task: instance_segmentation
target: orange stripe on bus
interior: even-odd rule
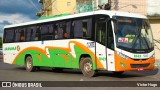
[[[17,58],[23,53],[28,50],[35,50],[40,52],[47,56],[46,53],[46,51],[37,47],[28,47],[30,48],[26,48],[21,51],[15,58],[12,63],[13,64],[14,64]]]
[[[68,44],[68,48],[56,47],[50,46],[46,46],[44,51],[43,49],[36,47],[30,47],[23,50],[18,54],[12,63],[13,65],[16,59],[17,58],[24,52],[28,50],[35,50],[40,52],[47,56],[49,58],[46,54],[46,50],[47,48],[50,49],[57,49],[64,50],[69,53],[71,52],[71,49],[70,44],[72,43],[76,44],[74,45],[77,46],[83,50],[84,52],[88,52],[90,55],[91,53],[91,55],[93,58],[94,60],[92,61],[94,61],[98,68],[103,69],[104,69],[104,68],[101,62],[100,61],[95,55],[92,51],[85,46],[78,42],[74,41],[70,41]],[[72,58],[74,58],[73,55],[72,56],[71,54]],[[96,58],[94,59],[94,58],[95,56]]]

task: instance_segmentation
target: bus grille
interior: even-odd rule
[[[141,60],[142,61],[149,60],[147,59],[132,59],[135,61],[140,61]]]
[[[147,67],[150,65],[148,64],[131,64],[131,68],[136,68]]]

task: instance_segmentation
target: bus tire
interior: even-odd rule
[[[88,57],[86,58],[81,59],[80,64],[80,68],[82,72],[85,77],[91,77],[95,76],[96,73],[94,69],[93,71],[93,66],[91,58]]]
[[[33,65],[33,61],[31,56],[27,56],[25,63],[25,65],[26,71],[31,72],[35,71],[36,69],[35,65],[34,67]]]

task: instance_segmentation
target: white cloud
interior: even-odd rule
[[[1,0],[0,2],[0,6],[7,6],[5,5],[11,6],[15,5],[20,6],[25,6],[27,8],[33,8],[33,6],[28,2],[30,1],[24,0]]]
[[[15,24],[27,22],[35,20],[33,18],[32,20],[29,16],[25,15],[16,13],[18,14],[8,14],[0,13],[0,37],[3,31],[3,27],[7,24],[3,22],[7,22],[11,24]]]
[[[12,24],[13,24],[21,23],[26,22],[34,20],[32,19],[28,16],[21,14],[16,13],[18,14],[4,14],[0,13],[0,23],[3,23],[3,21],[7,21]]]

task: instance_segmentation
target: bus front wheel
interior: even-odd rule
[[[33,61],[31,56],[28,56],[26,59],[25,65],[26,71],[31,72],[35,71],[36,69],[35,65],[34,67],[33,65]]]
[[[93,71],[93,67],[91,58],[90,58],[86,57],[88,58],[83,58],[80,62],[80,68],[82,72],[85,77],[91,77],[95,76],[96,73],[94,69]]]

